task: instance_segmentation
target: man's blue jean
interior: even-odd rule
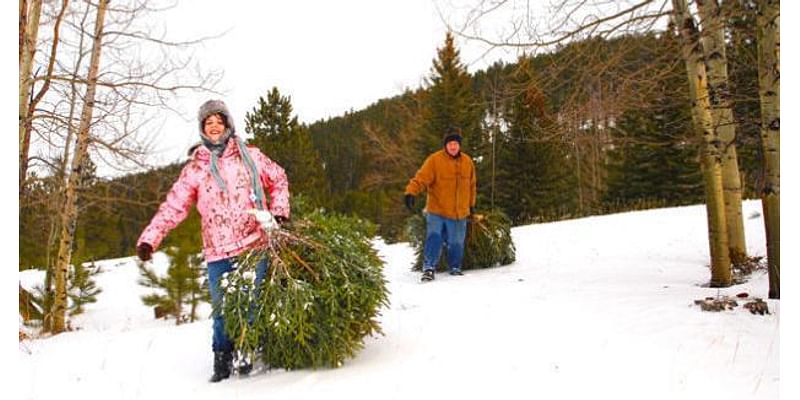
[[[212,348],[213,352],[224,351],[233,351],[233,345],[224,330],[224,318],[221,314],[220,309],[222,302],[224,291],[220,286],[220,282],[224,273],[232,271],[234,267],[235,258],[228,258],[207,263],[209,288],[211,298],[213,325]],[[256,277],[255,282],[256,288],[259,288],[266,274],[268,266],[268,260],[265,258],[256,265]]]
[[[448,265],[450,271],[461,271],[462,265],[467,223],[467,219],[450,219],[436,214],[428,213],[426,217],[427,224],[426,229],[426,236],[423,257],[424,255],[423,270],[435,270],[438,263],[443,245],[446,247],[446,254]]]

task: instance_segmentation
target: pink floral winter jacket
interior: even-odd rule
[[[156,214],[140,236],[136,246],[146,242],[156,249],[168,232],[184,220],[196,201],[201,220],[205,260],[210,262],[234,256],[254,245],[267,242],[266,234],[252,214],[246,212],[257,207],[251,197],[251,186],[249,172],[240,156],[235,137],[231,139],[217,162],[219,174],[227,185],[228,193],[223,192],[213,177],[210,167],[211,152],[204,146],[200,146],[193,152],[193,159],[187,163]],[[260,174],[260,180],[270,200],[268,206],[265,199],[264,209],[276,216],[290,217],[288,182],[284,170],[256,148],[248,145],[247,149]]]

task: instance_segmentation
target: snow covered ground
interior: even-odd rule
[[[720,313],[701,312],[694,299],[747,292],[753,297],[767,298],[767,273],[757,271],[747,283],[720,290],[702,287],[710,278],[705,209],[702,205],[595,217],[512,229],[518,262],[505,267],[467,272],[462,278],[439,274],[434,282],[421,284],[411,268],[414,253],[407,244],[374,243],[385,263],[392,304],[380,317],[385,335],[368,338],[364,351],[338,369],[293,371],[273,370],[215,384],[206,382],[212,371],[209,319],[176,327],[173,321],[153,320],[151,309],[143,305],[138,296],[149,291],[137,284],[138,272],[132,258],[102,261],[97,283],[103,290],[97,302],[72,321],[74,332],[20,343],[17,370],[20,398],[27,399],[367,399],[475,398],[486,399],[778,399],[780,382],[780,301],[768,301],[771,315],[753,315],[741,307]],[[759,202],[749,201],[743,204],[749,254],[765,255],[764,231]],[[20,272],[20,283],[29,286],[41,278],[40,273]],[[167,259],[159,252],[154,263],[164,269]]]

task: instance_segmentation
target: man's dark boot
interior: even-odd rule
[[[431,281],[435,279],[434,271],[432,270],[426,270],[422,272],[421,281],[423,282],[427,282]]]
[[[231,373],[232,363],[232,351],[215,351],[214,354],[214,373],[210,380],[210,382],[214,383],[229,378]]]

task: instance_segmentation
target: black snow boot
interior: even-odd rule
[[[253,368],[253,363],[249,360],[248,359],[243,357],[238,361],[237,370],[237,374],[242,376],[246,376],[249,375]]]
[[[214,383],[229,378],[231,373],[232,363],[232,355],[231,351],[215,351],[214,354],[214,373],[210,380],[210,382]]]
[[[426,282],[431,281],[435,279],[434,271],[432,270],[426,270],[422,273],[421,280],[422,282]]]

